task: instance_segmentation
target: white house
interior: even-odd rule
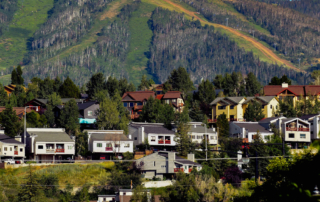
[[[21,142],[21,138],[19,137],[12,138],[6,135],[5,135],[4,131],[0,131],[0,162],[5,159],[22,160],[22,162],[25,157],[25,145]]]
[[[320,138],[319,134],[320,128],[320,114],[313,114],[309,115],[305,115],[299,118],[302,120],[306,121],[310,123],[310,133],[311,139],[312,141],[317,140],[319,140]]]
[[[124,153],[128,152],[133,153],[133,140],[132,142],[130,135],[129,138],[125,135],[123,130],[89,130],[87,131],[88,135],[88,150],[92,152],[93,156],[93,159],[99,159],[103,160],[107,159],[111,160],[113,156],[115,156],[121,159],[123,157],[123,153]]]
[[[218,143],[218,135],[215,129],[216,128],[207,128],[207,129],[199,123],[198,124],[196,123],[194,124],[190,123],[190,126],[188,134],[189,138],[195,143],[201,144],[204,139],[205,141],[205,135],[207,138],[208,144],[211,145],[217,145]]]
[[[73,159],[75,154],[75,139],[73,136],[69,136],[65,131],[65,129],[61,128],[27,128],[26,139],[27,140],[26,145],[27,146],[26,151],[30,159],[34,159],[38,162],[45,163],[53,163],[60,160],[66,160]]]
[[[139,146],[147,141],[150,146],[154,149],[162,150],[166,149],[167,150],[173,150],[176,145],[175,136],[175,132],[174,130],[170,130],[165,127],[164,128],[164,124],[158,123],[144,123],[134,122],[129,125],[129,134],[132,135],[134,144],[135,146]]]

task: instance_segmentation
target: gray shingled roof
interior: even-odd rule
[[[232,123],[242,128],[246,128],[245,129],[249,131],[247,132],[258,132],[256,131],[270,133],[273,133],[271,132],[264,127],[259,124],[260,123],[255,122],[249,123],[244,123],[234,122]]]
[[[162,125],[157,125],[147,124],[143,125],[145,124],[130,124],[131,127],[138,128],[144,127],[144,129],[145,133],[149,133],[162,134],[175,134],[175,132],[166,128]]]
[[[242,104],[245,104],[253,100],[254,99],[255,99],[259,100],[263,102],[263,104],[267,104],[274,98],[276,97],[272,96],[258,96],[256,97],[246,97],[246,101]]]
[[[266,118],[259,121],[259,123],[269,123],[274,120],[276,120],[280,118],[283,118],[281,117],[269,117],[271,118]],[[282,117],[285,118],[287,117]]]
[[[309,114],[311,115],[306,115],[299,117],[300,119],[305,120],[310,120],[308,119],[316,116],[319,114]]]
[[[205,133],[205,127],[200,125],[196,125],[196,129],[193,124],[191,127],[190,125],[190,130],[189,130],[190,132],[201,133]],[[208,128],[207,131],[207,133],[215,133],[212,128]]]
[[[245,97],[219,97],[217,98],[209,104],[212,105],[216,104],[221,101],[226,103],[227,104],[233,104],[233,103],[237,104]]]
[[[40,131],[42,132],[34,131],[28,131],[28,134],[36,135],[35,140],[37,142],[74,142],[69,135],[65,132],[48,132]]]
[[[175,154],[176,155],[175,158],[175,162],[181,163],[182,164],[195,165],[199,165],[201,164],[185,159],[180,157]],[[168,153],[162,153],[161,151],[157,153],[159,154],[158,155],[168,158]]]
[[[87,101],[89,102],[80,103],[76,104],[78,105],[78,109],[81,110],[83,110],[95,104],[98,104],[98,102],[94,101]]]
[[[6,143],[9,144],[23,144],[23,143],[16,140],[15,139],[1,133],[0,134],[0,142]]]
[[[82,102],[82,99],[68,98],[61,98],[61,102],[64,103],[65,103],[71,100],[72,99],[74,99],[78,104],[78,102]],[[48,103],[48,99],[34,99],[46,105]]]
[[[92,133],[91,138],[93,140],[97,140],[114,141],[133,141],[123,134],[119,134],[113,133],[115,134],[105,133]]]

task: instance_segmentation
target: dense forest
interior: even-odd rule
[[[274,76],[280,77],[284,74],[289,75],[290,78],[301,83],[306,83],[308,78],[307,76],[289,69],[269,64],[262,62],[250,52],[246,52],[238,46],[226,36],[214,31],[214,27],[210,26],[202,27],[199,21],[190,21],[185,19],[183,15],[159,8],[153,12],[152,19],[149,26],[153,29],[154,35],[152,45],[150,51],[150,57],[149,70],[162,82],[166,79],[172,70],[181,66],[185,67],[191,75],[192,80],[196,83],[200,83],[201,78],[212,80],[216,75],[236,71],[243,74],[254,73],[261,83],[266,84]]]
[[[14,14],[18,8],[17,9],[17,4],[18,0],[0,0],[0,37],[3,33],[3,30],[7,28],[7,24],[12,20]]]

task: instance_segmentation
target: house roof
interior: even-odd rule
[[[8,84],[10,85],[4,86],[5,90],[10,91],[10,92],[14,91],[14,90],[16,87],[16,85],[12,84]],[[21,84],[21,86],[26,92],[27,89],[23,86]]]
[[[21,119],[24,115],[24,112],[25,108],[23,107],[13,107],[13,111],[15,111],[17,116]],[[6,107],[0,107],[0,113],[6,109]],[[29,108],[27,108],[26,111],[28,113],[30,113],[32,110]]]
[[[162,99],[164,95],[162,94],[158,95],[156,95],[156,99],[161,100]]]
[[[303,120],[299,118],[295,117],[297,118],[290,118],[282,119],[283,123],[285,123],[298,119],[300,119],[298,120],[307,124],[309,124],[309,122],[305,120]]]
[[[50,128],[48,128],[41,130],[42,129],[36,130],[38,129],[32,130],[34,129],[27,129],[27,133],[30,135],[36,135],[35,140],[37,142],[75,142],[71,138],[64,130],[65,129],[58,130],[57,128],[56,130],[54,129],[50,130]]]
[[[198,163],[194,162],[187,159],[182,158],[178,156],[177,155],[175,152],[175,162],[182,164],[193,165],[201,165]],[[166,158],[168,158],[168,152],[163,152],[159,151],[158,153],[155,153]]]
[[[9,144],[25,144],[23,143],[18,141],[13,138],[10,137],[1,133],[0,134],[0,142],[1,142]]]
[[[287,87],[282,87],[282,85],[268,85],[264,87],[264,94],[267,96],[275,96],[287,89],[288,90],[293,93],[297,96],[303,95],[304,96],[309,95],[307,94],[314,95],[318,95],[320,92],[320,85],[290,85]]]
[[[262,101],[263,104],[268,104],[271,100],[275,98],[275,96],[258,96],[254,97],[246,97],[246,101],[242,104],[246,104],[248,103],[254,99],[261,101]]]
[[[319,115],[320,114],[308,114],[310,115],[306,115],[299,117],[299,118],[303,120],[309,120],[309,119]]]
[[[241,102],[242,99],[243,101],[244,97],[219,97],[217,98],[209,104],[212,105],[214,105],[221,101],[225,103],[226,105],[233,104],[237,104]]]
[[[98,140],[102,141],[100,140],[109,141],[132,141],[132,140],[128,138],[128,137],[123,134],[116,133],[110,134],[112,133],[92,133],[91,135],[91,139],[94,140]]]
[[[79,103],[77,104],[79,109],[79,110],[83,110],[95,104],[98,104],[98,102],[94,101],[87,101],[89,102]]]
[[[163,97],[163,99],[174,99],[181,98],[181,92],[179,91],[168,91],[168,93],[167,91]]]
[[[155,126],[145,125],[143,126],[144,128],[145,133],[163,134],[175,134],[175,132],[166,128],[163,126]]]
[[[134,92],[128,92],[124,93],[124,95],[122,97],[123,100],[126,96],[130,96],[134,101],[139,101],[148,100],[152,95],[154,98],[155,94],[153,91],[136,91]]]
[[[249,132],[258,132],[256,131],[267,133],[273,133],[271,132],[257,122],[234,122],[232,123],[242,128],[244,128]],[[230,124],[232,124],[231,122]]]
[[[47,105],[48,101],[48,99],[41,99],[35,98],[37,99],[34,99],[28,102],[29,103],[34,102],[32,103],[36,103],[40,105],[42,104],[43,105]],[[74,100],[78,103],[82,102],[83,101],[82,99],[68,98],[61,98],[61,103],[64,104],[73,99]]]
[[[196,125],[196,129],[194,126],[195,125],[191,126],[190,125],[190,130],[189,130],[190,132],[199,133],[205,133],[205,127],[200,125]],[[212,128],[207,128],[207,133],[217,133],[215,132],[214,132]]]
[[[283,117],[275,117],[265,118],[259,121],[259,123],[270,123],[272,121],[276,120],[280,118],[287,118],[285,117],[281,116]]]

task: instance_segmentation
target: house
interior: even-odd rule
[[[80,124],[89,125],[95,124],[97,116],[97,112],[99,109],[99,103],[95,101],[89,101],[87,102],[81,103],[83,102],[77,103],[79,111],[79,122]]]
[[[96,202],[130,202],[132,197],[134,194],[134,190],[132,189],[119,189],[119,192],[116,192],[115,195],[98,195],[98,201]],[[152,200],[151,190],[149,189],[145,189],[140,191],[141,195],[144,191],[144,195],[146,193],[149,201],[151,202]],[[160,202],[160,195],[155,195],[154,198],[154,202]]]
[[[24,106],[33,106],[37,107],[37,111],[39,114],[43,114],[46,110],[46,107],[48,103],[48,99],[41,99],[35,98],[37,99],[34,99],[26,103]],[[84,102],[83,101],[82,99],[68,98],[62,98],[61,101],[62,105],[63,105],[69,101],[73,99],[78,103]]]
[[[277,100],[279,99],[274,96],[258,96],[254,97],[246,97],[246,101],[242,104],[243,109],[243,113],[244,115],[246,108],[247,110],[248,105],[254,101],[255,101],[261,104],[262,106],[262,110],[265,118],[268,118],[274,116],[276,111],[278,110],[279,101]]]
[[[182,112],[184,107],[184,101],[182,95],[183,94],[179,91],[167,91],[162,98],[163,102],[167,104],[169,104],[173,106],[175,110],[175,112]]]
[[[208,145],[217,145],[218,143],[218,135],[215,129],[216,128],[206,128],[200,124],[191,124],[188,134],[189,137],[194,143],[201,144],[204,139],[205,141],[205,137],[207,137]]]
[[[115,195],[98,195],[98,201],[96,202],[114,202],[119,201],[119,197],[116,193]]]
[[[156,93],[156,95],[164,94],[163,91],[164,84],[151,84],[151,85],[148,90],[153,91],[157,92]]]
[[[257,133],[258,131],[264,141],[265,142],[267,142],[273,134],[273,132],[263,126],[258,123],[260,122],[230,122],[229,125],[229,132],[231,137],[238,138],[246,139],[247,141],[251,143],[257,137]]]
[[[297,102],[301,101],[301,99],[309,99],[310,96],[316,96],[318,100],[319,99],[320,91],[320,85],[289,85],[286,83],[281,84],[283,85],[270,85],[264,86],[264,92],[265,96],[276,96],[279,100],[283,100],[288,97],[288,98],[292,100],[295,107]]]
[[[64,160],[74,159],[75,151],[75,137],[69,136],[65,131],[65,129],[61,128],[27,128],[26,133],[26,153],[29,159],[33,159],[38,162],[43,163],[49,163],[57,161]],[[22,135],[24,143],[25,138]]]
[[[28,108],[25,110],[25,107],[14,107],[12,108],[14,112],[15,110],[16,115],[20,118],[18,119],[22,119],[25,114],[25,112],[26,110],[26,113],[29,113],[33,110],[29,108]],[[0,113],[6,109],[6,107],[0,107]]]
[[[172,130],[167,129],[164,125],[165,124],[157,123],[145,123],[133,122],[129,124],[129,135],[131,135],[133,139],[133,143],[135,147],[139,147],[147,141],[151,148],[158,150],[174,150],[175,146],[176,146],[175,137],[175,132]]]
[[[212,118],[209,122],[216,122],[217,118],[222,114],[226,114],[228,120],[231,121],[244,121],[244,117],[243,119],[244,114],[243,110],[242,105],[246,100],[245,97],[219,97],[209,104],[212,106]]]
[[[320,128],[320,114],[313,114],[309,115],[305,115],[299,118],[305,121],[309,122],[310,126],[310,131],[311,139],[312,141],[319,140],[320,138],[319,134]]]
[[[167,175],[171,175],[178,172],[190,173],[193,169],[200,171],[202,168],[201,164],[196,163],[195,161],[194,154],[188,154],[188,158],[186,159],[177,156],[176,152],[166,151],[160,151],[151,154],[140,159],[136,160],[136,164],[141,170],[145,178],[151,179],[154,177],[163,179],[163,176]]]
[[[120,159],[122,159],[124,153],[128,152],[133,153],[133,140],[132,142],[130,135],[129,138],[125,135],[123,130],[85,130],[88,134],[88,150],[93,153],[92,154],[92,158],[98,160],[98,159],[105,160],[112,160],[112,157],[116,157]]]
[[[0,162],[5,159],[8,159],[19,160],[23,161],[25,157],[25,145],[21,142],[21,138],[20,136],[13,138],[10,137],[6,135],[5,134],[3,130],[0,130]]]
[[[135,119],[138,118],[140,113],[141,113],[143,106],[144,105],[146,104],[147,100],[151,97],[155,98],[155,93],[152,91],[138,91],[134,92],[126,92],[122,97],[122,101],[125,108],[130,112],[131,118],[131,119]]]
[[[11,84],[10,85],[4,86],[4,89],[9,97],[10,97],[12,92],[15,90],[16,86],[17,85]],[[26,91],[28,90],[23,86],[21,85],[22,88]]]

